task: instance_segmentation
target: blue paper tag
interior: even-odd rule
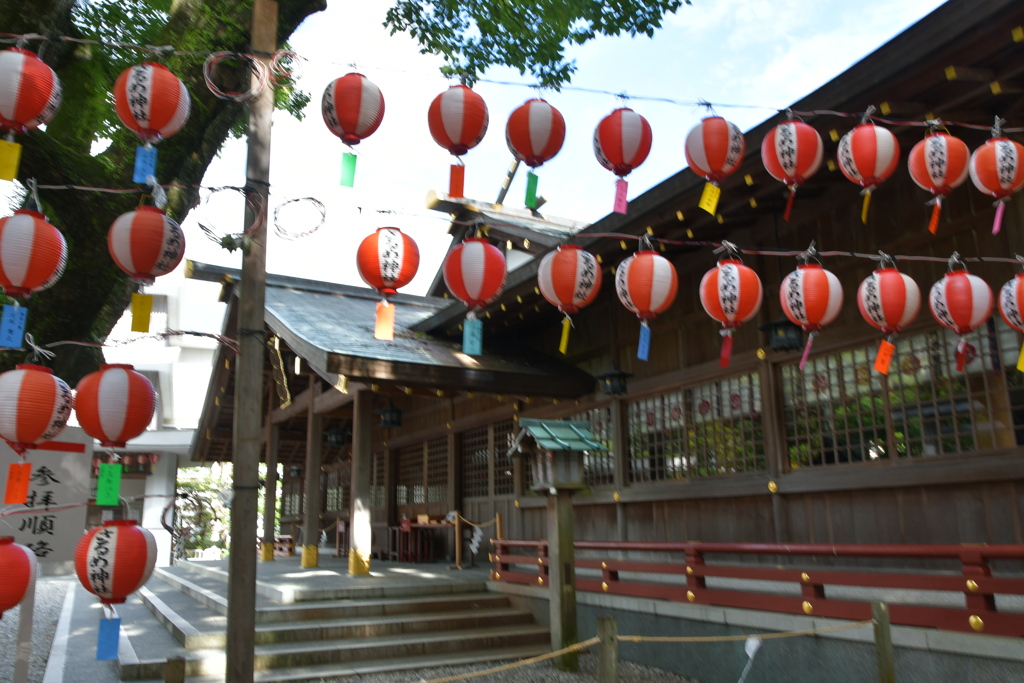
[[[148,177],[156,175],[157,157],[157,148],[150,146],[138,146],[136,153],[134,170],[133,175],[133,182],[146,185]]]
[[[463,339],[462,349],[465,354],[472,356],[477,356],[482,355],[483,324],[481,320],[468,318],[464,321],[463,330],[464,334]]]
[[[0,347],[13,348],[18,348],[22,346],[28,311],[24,306],[4,305],[2,315],[0,319]]]
[[[112,619],[101,619],[99,625],[99,632],[96,658],[98,661],[103,660],[116,660],[118,657],[119,634],[121,621],[119,617]]]
[[[651,332],[650,327],[646,324],[642,324],[640,333],[639,344],[637,354],[637,358],[644,361],[648,361],[651,337]]]

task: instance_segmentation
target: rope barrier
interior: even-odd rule
[[[600,642],[599,637],[594,637],[585,641],[571,645],[560,650],[486,670],[425,681],[421,679],[420,683],[451,683],[487,675],[500,673],[557,657],[566,654],[586,649]]]
[[[497,521],[497,516],[488,522],[484,523],[474,523],[465,518],[460,514],[459,519],[464,523],[470,526],[480,528],[484,528],[495,525]]]
[[[706,636],[684,637],[629,636],[619,635],[615,637],[620,641],[635,642],[686,643],[721,642],[744,641],[752,638],[763,640],[789,638],[855,629],[874,624],[874,620],[865,620],[846,624],[795,631],[791,631],[765,634],[755,634],[724,636]]]

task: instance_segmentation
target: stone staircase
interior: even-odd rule
[[[261,683],[315,681],[360,674],[527,658],[549,651],[549,630],[534,623],[531,613],[511,606],[506,596],[488,592],[484,581],[434,581],[348,582],[344,585],[300,588],[257,582],[254,678]],[[118,665],[121,680],[163,680],[167,658],[185,658],[188,681],[198,683],[224,680],[227,617],[227,577],[224,571],[187,563],[157,570],[148,584],[138,593],[142,603],[163,627],[145,627],[141,618],[135,620],[133,629],[124,628],[128,643],[122,643]]]

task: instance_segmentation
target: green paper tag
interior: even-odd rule
[[[355,154],[346,151],[342,158],[342,170],[341,174],[340,185],[346,187],[354,187],[354,178],[356,170],[356,164],[357,158]]]
[[[536,174],[531,171],[527,173],[527,184],[525,200],[525,205],[530,208],[536,208],[537,204],[537,192],[538,178]]]
[[[96,501],[96,506],[116,506],[120,504],[120,499],[119,495],[122,471],[122,466],[118,463],[101,463],[99,467],[99,473],[97,482]]]
[[[463,353],[470,356],[478,356],[482,355],[483,322],[478,319],[471,319],[467,318],[464,322],[463,327]]]

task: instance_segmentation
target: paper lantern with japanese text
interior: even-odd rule
[[[321,110],[323,119],[329,130],[347,145],[355,145],[375,132],[381,124],[385,110],[384,98],[379,88],[362,74],[350,73],[332,81],[325,89],[322,97]]]
[[[754,271],[735,258],[728,258],[722,260],[704,275],[699,286],[700,300],[705,311],[722,325],[723,342],[720,357],[720,367],[728,367],[731,356],[733,329],[753,318],[759,312],[763,298],[763,289],[760,280]]]
[[[806,263],[800,265],[783,279],[780,289],[780,302],[784,313],[788,319],[809,333],[799,368],[803,370],[809,355],[814,335],[835,320],[841,310],[844,298],[843,290],[838,278],[831,272],[816,263]]]
[[[937,131],[930,133],[912,148],[908,158],[908,169],[913,180],[920,187],[930,192],[933,196],[933,210],[929,225],[929,232],[936,234],[943,199],[966,180],[969,170],[970,153],[968,147],[962,140],[946,133]]]
[[[506,274],[506,262],[502,252],[483,238],[471,237],[453,248],[445,258],[443,268],[443,278],[452,295],[463,302],[470,311],[482,309],[499,295],[504,285]]]
[[[897,167],[901,150],[894,134],[889,130],[868,122],[857,125],[840,139],[837,156],[840,169],[849,180],[862,186],[864,198],[861,214],[862,222],[866,224],[871,194],[875,188],[891,176]]]
[[[978,189],[996,200],[996,211],[991,234],[996,234],[1000,231],[1005,205],[1013,194],[1024,188],[1024,146],[998,134],[986,142],[970,156],[969,171],[972,181]]]
[[[99,527],[87,531],[79,540],[75,550],[74,563],[77,576],[85,589],[99,597],[102,604],[123,604],[128,596],[143,586],[151,576],[157,558],[156,543],[152,533],[132,520],[109,520]]]
[[[997,301],[998,309],[1002,318],[1007,325],[1019,332],[1024,333],[1024,273],[1018,273],[1013,279],[1005,283],[1001,289]],[[1017,363],[1017,369],[1024,372],[1024,345]]]
[[[140,206],[133,211],[123,214],[114,221],[108,233],[108,249],[113,259],[120,269],[129,274],[135,282],[145,285],[153,284],[155,278],[171,272],[180,262],[185,252],[185,239],[181,226],[160,209],[152,206]]]
[[[858,289],[857,298],[859,311],[866,322],[887,335],[897,334],[917,317],[921,303],[920,289],[912,278],[892,267],[886,267],[876,270],[862,281]]]
[[[595,130],[593,140],[594,152],[600,164],[617,175],[614,211],[620,213],[627,213],[628,184],[624,177],[644,162],[650,152],[652,141],[652,133],[651,126],[645,118],[628,108],[623,107],[615,110],[600,121]]]
[[[58,111],[62,100],[62,88],[55,72],[32,52],[16,47],[0,52],[0,130],[10,134],[22,134],[50,121]]]
[[[739,168],[743,158],[745,149],[745,138],[737,126],[721,117],[711,116],[704,119],[687,134],[684,149],[687,162],[691,169],[714,185],[718,185]]]
[[[156,407],[156,395],[152,385],[146,377],[134,370],[133,366],[124,364],[103,364],[99,370],[82,377],[76,388],[75,410],[78,420],[83,430],[90,436],[100,441],[102,446],[119,448],[125,446],[127,441],[140,435],[151,422]]]
[[[52,286],[63,274],[67,261],[67,245],[63,236],[58,229],[49,223],[43,214],[27,209],[19,209],[11,216],[0,219],[0,284],[7,295],[16,298],[23,298]]]
[[[966,365],[967,343],[964,336],[974,331],[991,316],[993,305],[993,297],[992,290],[984,280],[964,270],[952,270],[932,286],[929,296],[929,305],[934,318],[943,326],[957,333],[960,337],[956,352],[957,371],[963,371]]]
[[[35,553],[25,546],[15,543],[15,539],[10,536],[0,536],[0,575],[3,579],[0,583],[0,617],[7,611],[19,605],[28,593],[34,589],[37,572],[37,561]]]
[[[677,293],[678,279],[675,268],[669,260],[653,251],[645,249],[637,252],[623,261],[618,267],[615,274],[616,293],[622,304],[645,322],[652,319],[669,308],[674,301]]]
[[[375,338],[381,340],[392,340],[394,332],[394,310],[387,298],[410,282],[416,274],[419,264],[419,250],[414,240],[397,228],[385,227],[364,238],[357,251],[357,267],[363,281],[383,295],[383,300],[377,303],[375,331]]]
[[[190,110],[190,96],[183,82],[164,66],[153,62],[146,62],[128,68],[120,74],[115,83],[113,91],[116,113],[123,124],[135,133],[142,142],[152,143],[171,136],[178,132],[187,121]]]
[[[532,168],[538,167],[556,156],[563,144],[565,135],[565,124],[564,119],[558,110],[543,99],[534,98],[521,105],[510,114],[506,127],[506,138],[507,146],[514,156]]]
[[[818,171],[823,158],[824,146],[820,136],[814,128],[800,120],[787,120],[774,127],[764,138],[761,149],[762,160],[766,169],[771,176],[785,184],[789,190],[787,201],[783,216],[784,220],[789,221],[797,188]]]
[[[593,255],[574,245],[566,244],[547,254],[542,259],[538,269],[538,288],[545,299],[563,313],[562,336],[559,348],[562,353],[566,353],[571,322],[570,317],[595,300],[600,291],[602,282],[602,273],[601,266]]]
[[[41,443],[53,439],[64,429],[71,412],[73,400],[70,388],[48,368],[39,365],[21,364],[14,369],[0,374],[0,434],[16,452],[20,453]]]

